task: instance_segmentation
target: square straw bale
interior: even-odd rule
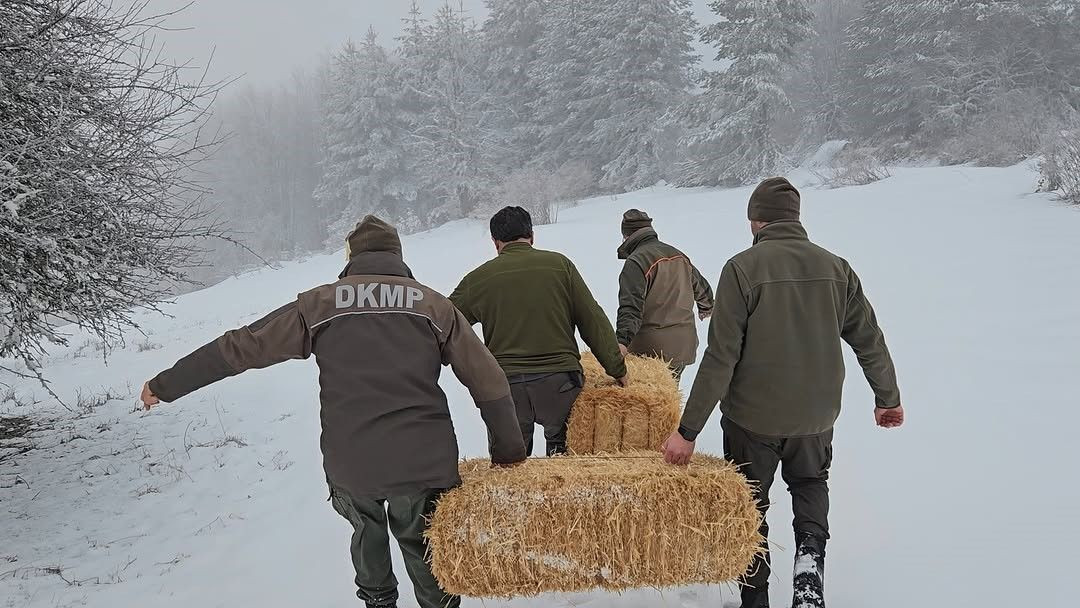
[[[572,456],[532,459],[513,469],[490,469],[487,461],[469,461],[462,464],[463,485],[441,497],[428,530],[434,574],[447,592],[468,596],[498,598],[601,589],[612,591],[732,582],[742,576],[761,549],[760,518],[749,483],[728,461],[699,454],[687,468],[668,465],[654,451],[610,456]]]

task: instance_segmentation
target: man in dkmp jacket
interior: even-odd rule
[[[619,259],[626,260],[619,279],[619,305],[616,327],[616,333],[622,352],[659,357],[668,362],[676,376],[680,378],[685,368],[697,360],[698,339],[697,322],[712,315],[713,295],[711,287],[684,253],[659,239],[651,218],[643,211],[631,208],[624,215],[620,226],[624,240],[618,251]]]
[[[533,228],[530,214],[522,207],[507,207],[495,214],[490,223],[491,236],[498,255],[466,276],[450,297],[469,323],[481,323],[486,344],[500,364],[509,380],[527,453],[531,453],[534,425],[539,422],[544,428],[548,455],[564,453],[566,449],[567,420],[573,404],[584,385],[575,328],[609,375],[620,384],[625,384],[626,368],[611,323],[596,301],[573,263],[562,254],[533,248]]]
[[[859,278],[845,260],[812,243],[800,221],[800,194],[783,178],[770,178],[759,185],[750,198],[748,213],[755,245],[726,262],[719,281],[706,350],[677,432],[665,443],[665,458],[672,464],[686,464],[695,449],[695,441],[718,402],[721,410],[725,453],[757,487],[757,501],[763,516],[768,507],[769,492],[778,465],[792,497],[796,549],[793,608],[824,608],[823,581],[829,505],[828,478],[832,457],[832,432],[841,407],[841,391],[845,373],[841,342],[847,342],[853,349],[876,398],[875,418],[879,427],[894,428],[903,425],[904,415],[893,361]],[[767,554],[753,565],[742,583],[742,607],[767,608],[770,560]],[[768,535],[768,526],[763,521],[762,534]]]
[[[395,607],[398,598],[397,581],[392,571],[388,529],[394,535],[401,550],[421,608],[455,608],[460,600],[441,591],[427,563],[426,520],[441,493],[458,485],[458,448],[446,398],[438,384],[442,365],[449,365],[470,392],[489,431],[491,460],[496,465],[512,465],[526,458],[507,379],[490,353],[449,300],[415,280],[404,262],[396,229],[368,215],[347,238],[348,263],[337,282],[312,289],[251,325],[231,331],[187,356],[146,383],[141,398],[147,410],[161,401],[171,402],[209,384],[241,372],[315,355],[320,372],[322,433],[321,446],[334,509],[354,526],[351,548],[359,597],[371,608]]]

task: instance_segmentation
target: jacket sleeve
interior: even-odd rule
[[[619,305],[616,326],[616,336],[619,344],[629,346],[640,329],[642,323],[644,305],[647,289],[647,280],[643,271],[637,263],[627,260],[619,277]]]
[[[858,275],[848,266],[848,297],[847,308],[841,335],[844,341],[850,345],[856,354],[865,376],[875,395],[876,406],[882,408],[891,408],[901,405],[901,399],[894,364],[872,307],[864,293]]]
[[[717,289],[713,315],[710,323],[708,343],[681,420],[680,429],[684,437],[692,440],[704,427],[717,404],[726,398],[736,365],[740,359],[749,315],[746,293],[749,288],[741,279],[737,266],[729,260],[721,274]]]
[[[469,391],[488,430],[489,448],[492,461],[497,464],[512,464],[526,459],[525,447],[507,379],[494,357],[473,331],[469,322],[460,311],[454,310],[445,341],[442,345],[442,355],[444,364],[450,365],[456,376]]]
[[[150,390],[163,402],[172,402],[196,390],[225,378],[253,369],[263,368],[292,359],[307,359],[311,353],[311,339],[309,330],[301,314],[297,303],[293,302],[278,309],[250,325],[230,331],[179,360],[171,368],[160,373],[149,382]]]
[[[450,300],[454,305],[464,316],[469,325],[474,325],[480,321],[477,314],[473,307],[473,304],[469,295],[469,277],[465,276],[449,297]]]
[[[709,283],[702,275],[698,269],[691,262],[693,288],[699,313],[711,314],[714,306],[714,296],[713,291]]]
[[[619,349],[615,333],[608,318],[591,293],[575,266],[567,260],[570,276],[573,319],[585,343],[592,351],[608,375],[614,378],[620,378],[626,375],[626,365]]]

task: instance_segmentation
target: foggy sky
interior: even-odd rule
[[[316,65],[318,58],[336,49],[349,38],[360,41],[370,25],[379,32],[381,41],[389,47],[401,30],[401,19],[406,16],[410,5],[410,0],[194,0],[193,4],[168,21],[170,27],[185,29],[163,33],[160,37],[170,56],[180,61],[192,60],[200,66],[205,65],[213,52],[210,74],[214,79],[241,77],[241,83],[269,84],[285,79],[295,68],[310,68]],[[452,0],[453,7],[460,5],[479,22],[487,15],[483,0]],[[189,0],[150,0],[150,7],[156,12],[174,10],[188,4]],[[426,17],[447,0],[416,0]],[[707,0],[695,0],[695,12],[699,19],[708,19]]]

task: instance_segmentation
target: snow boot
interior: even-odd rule
[[[823,586],[825,561],[825,539],[811,534],[799,535],[794,568],[793,584],[794,594],[792,608],[825,608],[824,590]]]
[[[769,600],[768,585],[756,588],[746,587],[741,587],[741,608],[769,608]]]

